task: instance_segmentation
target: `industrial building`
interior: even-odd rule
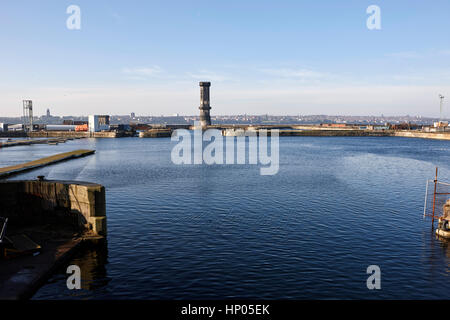
[[[55,125],[51,124],[53,125],[46,125],[46,130],[49,131],[76,131],[76,125]]]
[[[449,126],[449,122],[447,121],[437,121],[439,122],[434,122],[433,126],[436,128],[448,127]]]
[[[24,129],[24,125],[22,124],[10,124],[12,125],[8,125],[8,131],[23,131]]]
[[[95,132],[106,131],[110,129],[110,116],[108,115],[89,115],[88,126],[89,133],[90,132]]]

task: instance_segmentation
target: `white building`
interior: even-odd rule
[[[445,127],[449,126],[449,125],[448,121],[440,121],[438,122],[434,122],[434,127],[437,128],[441,127]]]
[[[8,125],[8,131],[23,131],[24,129],[24,125],[22,124],[11,124],[13,125]]]
[[[98,132],[104,130],[109,130],[110,128],[109,123],[110,125],[110,116],[108,115],[89,115],[89,122],[88,126],[89,132]]]

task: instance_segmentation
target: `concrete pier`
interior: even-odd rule
[[[102,132],[89,132],[67,131],[36,131],[34,132],[30,132],[29,135],[31,137],[50,137],[73,138],[116,138],[128,136],[123,132],[108,131]]]
[[[356,136],[360,137],[365,136],[391,136],[393,132],[387,131],[379,131],[357,130],[305,130],[283,129],[279,129],[279,136],[310,136],[325,137],[348,136]],[[267,130],[267,135],[270,136],[270,132],[271,128],[249,128],[243,129],[222,129],[222,136],[236,136],[259,135],[259,129],[263,129]]]
[[[106,217],[105,188],[98,184],[74,181],[46,181],[31,180],[27,181],[14,181],[0,182],[0,216],[9,218],[5,236],[12,239],[17,235],[25,235],[42,248],[36,254],[25,254],[4,260],[0,257],[0,299],[23,299],[30,298],[34,293],[56,269],[67,261],[84,244],[100,242],[106,235]]]
[[[417,138],[431,139],[446,140],[450,140],[450,132],[443,133],[425,132],[405,131],[395,131],[393,135],[396,136],[400,137]]]
[[[0,300],[18,300],[31,298],[34,294],[56,270],[69,260],[73,255],[81,246],[84,240],[80,239],[71,240],[69,239],[56,239],[45,241],[45,250],[40,254],[36,256],[28,256],[6,261],[0,261]]]
[[[359,137],[368,136],[391,136],[393,132],[387,131],[381,131],[359,130],[280,130],[279,135],[282,136],[324,136],[328,137],[345,136],[355,136]]]
[[[6,142],[0,142],[0,148],[4,148],[9,147],[26,145],[41,144],[63,143],[64,143],[69,139],[60,138],[58,139],[36,139],[18,140],[14,140]]]
[[[73,151],[62,153],[32,161],[21,164],[0,168],[0,179],[16,174],[30,170],[53,164],[59,162],[82,157],[96,153],[95,150],[87,150],[81,149]]]

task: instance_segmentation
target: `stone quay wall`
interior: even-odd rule
[[[96,236],[106,236],[106,217],[105,188],[101,185],[92,183],[73,181],[29,180],[25,181],[10,181],[0,182],[0,216],[9,218],[9,224],[13,226],[60,223],[66,224],[74,227],[74,229],[83,232],[87,231]]]

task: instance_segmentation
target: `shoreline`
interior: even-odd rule
[[[269,135],[271,129],[279,129],[279,136],[353,136],[357,137],[372,136],[389,136],[430,139],[446,140],[450,140],[450,131],[430,132],[411,130],[375,129],[359,128],[356,126],[351,126],[340,128],[324,127],[313,125],[253,125],[209,125],[204,129],[214,129],[222,131],[222,136],[236,136],[248,132],[257,132],[262,129],[268,130]],[[164,126],[136,132],[132,131],[112,131],[90,132],[62,131],[38,131],[29,133],[11,132],[0,132],[0,137],[5,138],[29,137],[34,138],[47,138],[46,142],[53,142],[53,140],[48,138],[70,139],[89,138],[111,138],[134,137],[138,136],[141,138],[160,138],[171,137],[173,132],[178,129],[193,130],[195,126],[189,125],[164,125]],[[3,143],[4,147],[8,146],[32,144],[45,142],[30,141],[23,140]]]

